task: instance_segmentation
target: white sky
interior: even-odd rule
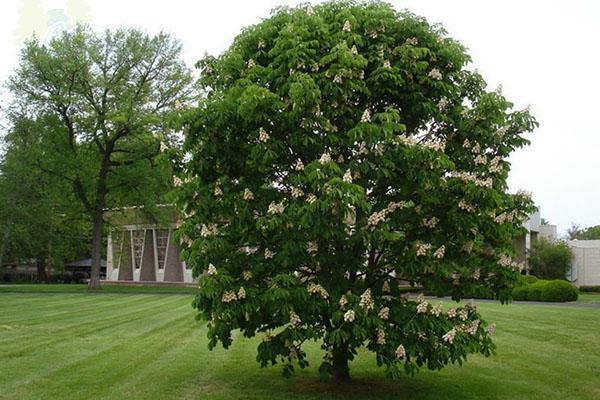
[[[599,112],[600,72],[600,1],[592,0],[553,1],[517,0],[478,1],[474,0],[391,0],[397,9],[408,9],[432,22],[441,22],[452,36],[467,46],[474,61],[473,67],[478,68],[493,90],[501,82],[504,94],[520,108],[528,104],[541,125],[531,137],[532,145],[511,156],[512,169],[509,181],[511,190],[523,189],[530,190],[544,217],[564,232],[573,220],[585,227],[600,224],[600,128],[595,119],[595,113]],[[273,0],[219,1],[70,0],[89,7],[92,27],[99,29],[132,26],[153,33],[163,29],[183,41],[184,57],[190,66],[206,52],[215,54],[225,50],[239,30],[268,16],[271,9],[278,5],[296,5],[298,1]],[[20,18],[19,11],[26,0],[4,0],[0,5],[0,81],[4,82],[16,65],[19,46],[15,33],[18,28],[33,29],[36,23],[34,17]],[[44,9],[67,8],[67,0],[38,0]]]

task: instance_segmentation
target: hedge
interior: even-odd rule
[[[568,282],[563,280],[553,280],[549,281],[545,280],[537,280],[536,282],[516,287],[513,291],[513,299],[516,300],[539,301],[550,302],[561,302],[576,301],[578,297],[578,289]]]

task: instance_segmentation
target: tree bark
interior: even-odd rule
[[[348,361],[348,346],[349,345],[345,344],[333,349],[333,380],[337,382],[346,382],[350,380],[349,368]]]
[[[36,261],[37,273],[37,277],[38,281],[43,282],[47,282],[48,278],[46,268],[46,261],[44,257],[41,258],[40,258]]]
[[[95,215],[93,219],[92,240],[92,262],[90,279],[89,284],[90,289],[101,289],[100,276],[102,253],[102,244],[103,218],[101,211]]]

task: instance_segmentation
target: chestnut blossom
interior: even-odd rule
[[[253,276],[251,271],[246,270],[242,272],[242,276],[245,281],[248,281],[253,278],[251,277]]]
[[[296,171],[300,171],[304,170],[304,165],[301,159],[297,159],[296,164],[295,162],[294,168]]]
[[[311,204],[317,200],[316,196],[312,193],[307,196],[306,201],[310,204]]]
[[[216,224],[207,224],[209,225],[202,224],[200,233],[201,237],[205,237],[203,238],[214,236],[218,234],[218,228]]]
[[[235,292],[231,291],[225,291],[222,297],[222,302],[225,303],[229,303],[233,301],[237,300],[237,296]]]
[[[450,102],[446,97],[442,97],[437,104],[438,109],[441,111],[445,111],[450,104]]]
[[[217,274],[217,270],[215,266],[211,263],[210,263],[207,270],[207,275],[212,276],[218,275]]]
[[[256,64],[255,62],[252,58],[247,61],[247,67],[250,68],[254,67]]]
[[[342,28],[342,31],[345,32],[351,32],[352,27],[350,21],[348,20],[346,20]]]
[[[341,84],[343,81],[343,79],[341,75],[340,74],[336,74],[334,77],[333,82],[337,84]]]
[[[260,128],[259,129],[259,142],[264,143],[268,141],[270,137],[268,133],[262,127]]]
[[[310,283],[307,287],[308,292],[311,294],[317,294],[324,299],[327,299],[329,295],[327,291],[320,285],[318,284]]]
[[[237,297],[240,301],[241,300],[246,298],[246,292],[244,288],[245,287],[240,287],[239,291],[238,289]]]
[[[433,256],[436,258],[440,259],[444,257],[445,251],[445,247],[446,246],[442,245],[434,252]]]
[[[389,60],[384,60],[383,64],[383,68],[391,68],[391,64]]]
[[[378,345],[384,345],[386,342],[385,338],[385,334],[384,330],[380,329],[378,329],[377,332],[377,341],[376,341]]]
[[[298,198],[304,195],[304,193],[302,189],[297,187],[292,187],[291,194],[292,197],[294,198]]]
[[[366,123],[371,121],[371,115],[369,109],[365,109],[361,117],[360,123]]]
[[[347,322],[353,322],[355,319],[355,312],[352,310],[348,310],[344,315],[344,321]]]
[[[343,177],[343,181],[347,183],[352,183],[352,174],[350,170],[349,169],[344,173]]]
[[[244,191],[243,195],[243,199],[247,201],[252,200],[254,199],[254,195],[252,191],[250,189],[246,188]]]
[[[402,359],[405,358],[406,354],[406,351],[403,345],[401,344],[400,344],[395,351],[395,354],[398,359]]]
[[[266,211],[270,214],[279,214],[283,213],[285,209],[285,205],[281,202],[279,203],[271,202],[268,208],[268,211]]]
[[[391,290],[388,281],[384,281],[384,283],[382,285],[382,293],[390,293]]]
[[[318,251],[318,244],[315,242],[310,241],[310,242],[307,243],[307,247],[306,248],[308,253],[312,255],[316,254]]]
[[[384,307],[379,311],[378,316],[380,318],[383,320],[388,320],[389,318],[389,311],[390,311],[388,307]]]
[[[428,303],[427,301],[423,301],[418,304],[416,308],[417,313],[420,314],[427,313],[428,309]]]
[[[428,77],[435,80],[440,80],[442,79],[442,75],[438,68],[434,68],[428,73]]]
[[[267,259],[272,259],[276,253],[266,248],[264,252],[264,258]]]
[[[223,191],[221,190],[221,186],[217,185],[216,184],[214,192],[212,193],[216,196],[214,197],[219,197],[223,196]]]
[[[456,330],[457,329],[453,328],[442,337],[443,341],[448,343],[452,344],[454,339],[456,335]]]
[[[348,303],[348,301],[345,295],[342,295],[339,301],[339,304],[341,308],[344,308]]]
[[[361,307],[368,311],[374,309],[375,304],[371,294],[371,290],[370,289],[366,289],[364,293],[360,296],[360,300],[359,305]]]
[[[475,211],[475,207],[472,204],[468,203],[463,199],[461,199],[458,204],[459,209],[469,212],[473,212]]]
[[[431,248],[432,247],[431,244],[427,243],[417,242],[416,245],[416,252],[417,256],[425,256]]]
[[[496,328],[496,324],[494,323],[493,323],[489,325],[486,330],[489,335],[493,335],[491,334],[495,333]]]
[[[455,308],[450,308],[447,313],[448,318],[450,318],[451,319],[456,317],[457,313]]]
[[[329,153],[325,152],[327,153],[323,153],[320,158],[319,161],[320,164],[324,165],[332,161],[332,159]]]
[[[296,327],[300,326],[301,322],[301,320],[299,316],[293,311],[290,311],[289,316],[290,323],[293,327],[297,328]]]
[[[442,307],[444,306],[440,303],[431,308],[431,314],[437,317],[439,317],[441,314],[443,310]]]
[[[438,218],[434,217],[433,217],[429,219],[423,219],[422,221],[422,225],[429,228],[434,228],[437,224],[439,220]]]
[[[353,45],[351,49],[351,54],[356,55],[358,55],[358,51],[356,45]]]

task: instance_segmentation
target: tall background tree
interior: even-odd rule
[[[527,193],[507,194],[508,154],[527,143],[521,134],[537,125],[527,109],[515,111],[499,90],[489,93],[481,75],[466,68],[470,60],[464,48],[441,29],[410,13],[398,12],[385,3],[328,2],[315,7],[283,8],[259,24],[245,29],[223,55],[201,59],[201,85],[208,95],[190,120],[184,148],[189,153],[178,205],[187,216],[179,232],[186,245],[183,256],[201,279],[195,306],[207,322],[211,348],[219,342],[228,347],[237,328],[248,338],[262,332],[264,339],[257,349],[260,365],[283,362],[285,374],[308,364],[302,346],[308,340],[319,340],[325,353],[320,369],[322,376],[349,379],[349,362],[364,345],[392,375],[415,372],[421,365],[436,370],[451,362],[461,362],[473,351],[488,355],[494,350],[489,327],[473,306],[443,308],[424,299],[402,296],[399,285],[409,282],[429,290],[448,293],[457,300],[478,286],[489,287],[501,301],[507,301],[521,266],[512,260],[514,236],[523,233],[521,223],[533,208]]]
[[[192,76],[180,57],[181,45],[164,32],[153,37],[132,29],[123,29],[97,34],[85,27],[79,26],[74,31],[66,32],[46,46],[42,45],[35,39],[28,41],[22,51],[17,72],[9,79],[8,86],[14,98],[13,108],[25,117],[33,120],[53,116],[61,122],[61,135],[56,136],[39,162],[39,169],[67,181],[72,191],[87,214],[91,225],[92,270],[90,288],[100,288],[99,272],[102,252],[103,214],[105,208],[122,205],[155,204],[171,185],[171,168],[167,153],[160,152],[169,148],[176,138],[169,124],[172,114],[186,105],[192,94]],[[47,135],[43,129],[37,133]]]
[[[532,275],[545,279],[566,279],[566,275],[571,265],[573,255],[571,250],[567,243],[561,240],[557,241],[551,241],[544,239],[539,239],[532,247],[528,259],[529,268]]]
[[[52,141],[55,135],[60,135],[60,121],[53,117],[32,120],[13,115],[11,131],[4,138],[3,143],[6,150],[0,160],[0,267],[4,261],[24,263],[34,262],[37,267],[37,281],[48,280],[47,269],[51,266],[58,270],[67,262],[89,253],[89,225],[83,209],[73,197],[66,182],[55,176],[48,174],[36,167],[49,149],[48,141]],[[45,134],[39,135],[42,130]]]

